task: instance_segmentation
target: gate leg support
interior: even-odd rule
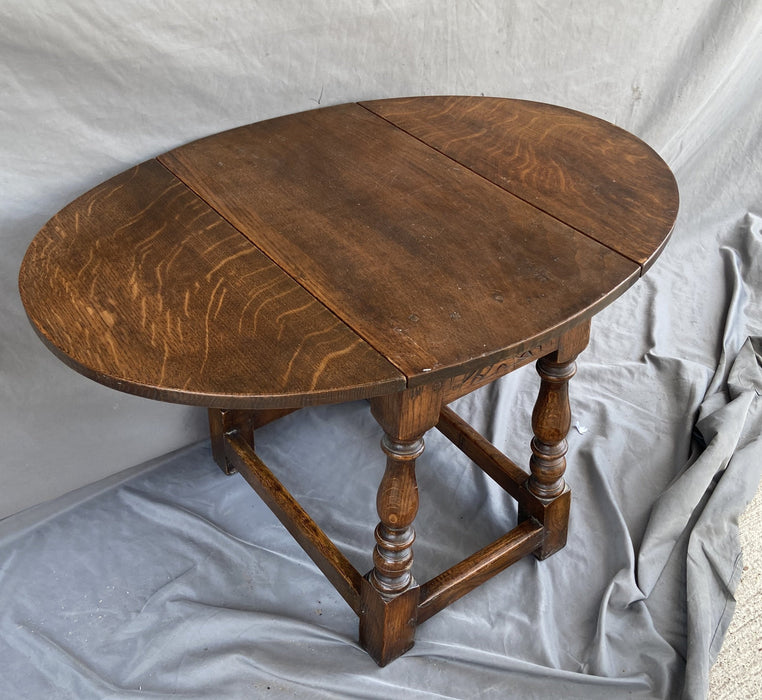
[[[212,452],[214,460],[225,474],[230,475],[235,473],[235,469],[228,461],[225,455],[225,435],[236,430],[250,446],[254,448],[254,431],[279,418],[294,412],[296,408],[278,409],[253,410],[213,409],[209,408],[208,412]]]
[[[212,454],[215,461],[222,471],[229,476],[237,471],[228,461],[225,452],[225,434],[234,430],[239,431],[243,438],[250,446],[254,447],[254,412],[242,410],[214,409],[208,409]]]

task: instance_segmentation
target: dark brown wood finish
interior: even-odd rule
[[[418,509],[418,494],[415,473],[415,461],[424,451],[423,435],[436,424],[442,403],[441,393],[436,385],[426,385],[413,388],[403,392],[371,399],[371,411],[385,432],[380,445],[387,457],[386,469],[378,490],[377,507],[380,520],[375,533],[377,543],[373,554],[374,568],[369,575],[370,582],[382,595],[392,595],[400,592],[414,584],[411,573],[413,556],[412,546],[415,536],[412,524]]]
[[[159,158],[171,170],[301,284],[404,373],[410,387],[518,355],[596,312],[631,285],[640,273],[637,265],[499,188],[359,106],[350,104],[288,116],[229,131],[181,147]]]
[[[509,356],[498,361],[493,364],[486,364],[461,374],[446,378],[442,383],[443,403],[447,404],[525,365],[535,361],[556,349],[558,345],[558,338],[553,337],[543,341],[540,345],[524,351],[517,356]]]
[[[360,597],[362,585],[361,575],[260,459],[246,439],[237,431],[233,431],[225,437],[226,459],[246,480],[279,519],[358,616],[361,612]]]
[[[543,524],[544,534],[542,546],[534,552],[538,559],[545,559],[566,545],[570,505],[570,491],[563,478],[566,468],[567,436],[571,423],[571,410],[569,400],[569,381],[576,372],[575,358],[586,348],[589,339],[590,325],[589,320],[560,337],[558,350],[538,360],[536,367],[542,381],[532,416],[532,425],[534,436],[531,442],[530,477],[524,484],[527,496],[519,496],[519,519],[532,518]]]
[[[500,538],[421,586],[421,599],[417,613],[417,624],[421,623],[457,600],[523,557],[535,551],[542,543],[545,529],[536,520],[526,520]]]
[[[510,495],[515,499],[522,498],[522,487],[530,476],[525,471],[502,453],[462,419],[451,409],[444,407],[436,427],[444,435],[471,460],[478,466]]]
[[[384,666],[410,649],[414,644],[420,590],[417,585],[413,585],[397,595],[392,597],[383,596],[366,577],[363,581],[361,592],[361,606],[359,636],[360,644],[376,662],[380,666]]]
[[[57,214],[35,238],[26,254],[20,275],[21,296],[30,318],[42,339],[62,359],[82,373],[113,388],[156,399],[223,408],[284,406],[356,399],[404,387],[404,377],[361,338],[268,259],[157,162],[151,161],[136,167],[92,190]]]
[[[384,100],[361,103],[368,109],[510,192],[647,268],[655,259],[667,240],[677,214],[679,200],[677,186],[670,170],[649,146],[627,132],[609,123],[586,114],[551,105],[521,100],[450,96]]]
[[[225,435],[236,430],[253,448],[254,442],[254,431],[263,426],[295,411],[295,407],[284,409],[247,410],[213,409],[208,410],[211,443],[213,458],[223,472],[229,475],[235,473],[235,469],[226,458],[225,447]]]
[[[235,431],[250,445],[254,447],[254,411],[223,409],[208,409],[211,448],[213,458],[222,471],[228,475],[236,473],[236,468],[228,461],[226,453],[226,436]]]
[[[58,356],[80,372],[109,386],[152,398],[208,406],[213,457],[226,474],[240,472],[294,536],[360,618],[360,643],[381,666],[413,646],[416,626],[531,551],[541,560],[565,546],[571,493],[564,480],[566,439],[571,417],[567,386],[590,334],[590,318],[630,286],[660,252],[672,228],[678,203],[673,177],[659,157],[639,140],[605,122],[561,108],[513,100],[440,97],[380,101],[326,108],[243,127],[189,144],[115,177],[70,204],[47,224],[29,247],[20,275],[21,298],[39,335]],[[362,577],[254,452],[255,430],[303,405],[367,398],[382,430],[386,464],[377,494],[378,523],[371,570]],[[419,503],[414,464],[424,449],[424,434],[435,426],[518,502],[518,523],[508,534],[421,585],[413,575],[414,521]],[[535,359],[541,382],[532,420],[534,436],[528,472],[510,460],[447,407],[448,403]]]
[[[371,399],[371,411],[383,430],[382,448],[387,456],[386,468],[378,490],[377,508],[380,521],[375,530],[376,544],[373,554],[373,568],[365,577],[362,593],[363,613],[360,617],[360,639],[363,646],[379,665],[384,665],[403,653],[413,645],[420,590],[412,574],[414,529],[412,524],[418,509],[418,494],[415,476],[415,461],[424,451],[423,435],[436,424],[442,404],[441,387],[437,384],[428,384],[394,394]]]

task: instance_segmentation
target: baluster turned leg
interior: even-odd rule
[[[551,355],[538,360],[536,365],[537,371],[541,378],[541,386],[532,416],[532,425],[534,437],[531,443],[532,455],[530,462],[531,475],[528,482],[528,490],[540,498],[550,499],[559,495],[567,488],[563,477],[566,466],[565,456],[568,448],[566,439],[571,423],[571,414],[569,402],[568,383],[577,371],[575,361],[559,362]]]
[[[396,440],[387,434],[382,440],[382,448],[387,456],[386,470],[378,491],[377,500],[377,509],[380,521],[375,531],[376,546],[373,555],[374,568],[370,574],[370,581],[380,593],[390,595],[400,593],[414,583],[411,573],[413,557],[412,546],[415,536],[412,524],[418,509],[418,493],[415,475],[415,460],[424,450],[423,438],[406,441]]]
[[[530,476],[525,485],[528,494],[520,505],[519,514],[520,521],[532,516],[541,523],[546,531],[543,544],[534,554],[540,559],[544,559],[565,546],[567,537],[570,502],[570,491],[564,480],[564,473],[566,468],[567,436],[571,423],[568,384],[576,371],[575,357],[586,347],[589,336],[589,322],[573,329],[560,338],[558,351],[537,360],[536,367],[542,381],[532,416],[532,425],[534,437],[531,443]]]
[[[415,461],[424,451],[423,434],[437,423],[441,406],[441,396],[432,387],[420,387],[391,395],[372,399],[371,408],[374,416],[385,432],[381,445],[386,455],[386,468],[377,493],[377,508],[380,521],[375,531],[376,545],[373,552],[373,568],[364,579],[361,594],[360,643],[380,666],[385,665],[409,649],[414,641],[420,590],[412,575],[414,530],[412,524],[418,509],[418,494],[415,473]]]
[[[375,530],[376,545],[373,552],[373,567],[363,582],[360,624],[360,643],[379,665],[384,666],[413,646],[420,592],[411,572],[413,557],[412,546],[415,536],[412,524],[418,508],[418,495],[415,474],[415,459],[423,452],[424,444],[421,437],[409,440],[396,439],[386,434],[382,441],[382,448],[387,455],[386,468],[377,495],[377,509],[380,521]]]

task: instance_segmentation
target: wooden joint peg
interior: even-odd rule
[[[254,412],[244,410],[208,409],[211,443],[213,458],[222,471],[228,475],[236,473],[236,469],[227,459],[225,447],[225,435],[237,429],[249,446],[254,446]]]
[[[525,493],[519,499],[519,523],[531,518],[543,526],[542,544],[533,553],[537,559],[544,560],[564,547],[567,539],[571,497],[571,491],[567,485],[563,492],[551,500],[536,498],[524,485]]]
[[[563,492],[565,485],[563,478],[566,465],[565,455],[568,448],[566,439],[571,423],[571,415],[568,392],[568,383],[576,371],[576,365],[574,361],[558,363],[554,353],[537,361],[536,367],[541,379],[541,386],[532,416],[532,425],[534,437],[531,443],[532,455],[530,462],[531,474],[528,485],[529,490],[538,497],[546,499],[554,498]]]

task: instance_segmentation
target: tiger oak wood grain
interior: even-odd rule
[[[586,114],[551,105],[521,100],[451,96],[365,101],[363,106],[510,192],[647,268],[654,260],[666,242],[677,213],[679,196],[674,177],[658,155],[647,145],[631,134],[609,123]]]
[[[356,614],[360,615],[360,594],[363,578],[350,562],[307,513],[256,454],[247,439],[236,430],[227,436],[225,443],[226,460],[242,475],[334,586]]]
[[[404,376],[245,239],[155,160],[131,169],[87,193],[56,215],[35,238],[25,257],[20,276],[21,295],[27,311],[40,336],[59,357],[79,371],[109,386],[151,398],[223,408],[273,407],[358,398],[404,387]]]
[[[286,271],[403,372],[411,386],[518,355],[602,308],[637,279],[639,266],[499,188],[354,103],[291,115],[228,131],[188,144],[160,157],[161,161]]]

